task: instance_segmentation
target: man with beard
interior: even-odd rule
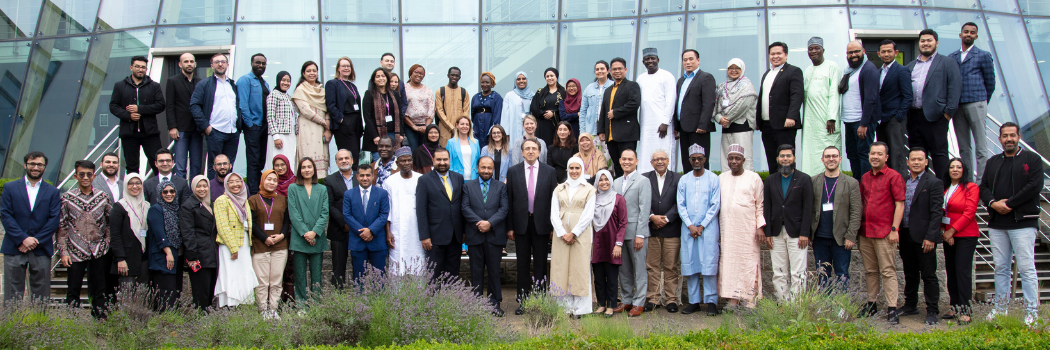
[[[4,254],[3,261],[3,301],[21,301],[26,291],[27,274],[30,288],[31,299],[38,300],[50,297],[50,265],[53,252],[53,238],[59,226],[61,203],[59,190],[41,179],[48,161],[43,152],[33,151],[24,156],[25,178],[5,183],[0,198],[0,220],[5,231],[0,253]]]
[[[879,81],[880,73],[873,63],[867,60],[862,44],[858,39],[847,44],[847,58],[849,66],[845,71],[837,88],[842,100],[842,114],[841,118],[845,126],[845,147],[855,179],[859,179],[862,175],[870,169],[870,163],[867,159],[870,146],[874,140],[875,130],[878,126],[881,116],[880,90]]]
[[[802,154],[799,167],[803,172],[818,173],[823,167],[820,161],[820,153],[828,146],[840,146],[841,134],[837,124],[840,117],[840,103],[838,87],[842,72],[841,68],[834,62],[825,60],[824,40],[820,37],[812,37],[808,42],[807,52],[813,65],[806,68],[804,72],[805,107],[804,114],[805,121],[802,131]],[[776,169],[770,168],[771,174]]]
[[[460,268],[461,240],[463,232],[462,219],[462,202],[464,180],[462,175],[449,170],[450,164],[449,151],[439,147],[434,153],[434,170],[421,177],[418,182],[416,197],[416,213],[418,220],[418,237],[429,260],[435,264],[434,279],[447,274],[449,278],[459,277]]]
[[[991,155],[984,128],[988,102],[992,99],[995,88],[995,74],[993,64],[993,59],[990,53],[975,47],[974,43],[978,36],[978,25],[972,22],[966,22],[962,27],[959,36],[962,42],[962,49],[951,53],[947,56],[956,61],[959,65],[962,88],[960,95],[959,107],[955,116],[952,120],[958,141],[959,155],[968,169],[975,169],[976,173],[975,183],[980,184],[987,160]],[[976,163],[972,160],[976,149]],[[969,142],[972,134],[974,143]]]
[[[388,178],[382,186],[388,193],[391,201],[386,238],[389,249],[389,262],[387,271],[396,275],[413,274],[419,275],[425,267],[425,258],[418,234],[418,226],[416,213],[414,209],[417,184],[422,174],[412,171],[413,157],[411,149],[407,147],[401,147],[393,154],[398,164],[398,173]]]
[[[777,158],[779,166],[777,172],[779,176],[772,174],[766,178],[764,186],[764,206],[763,210],[767,224],[764,229],[766,245],[770,248],[773,273],[772,282],[777,298],[782,301],[789,301],[804,288],[807,269],[807,257],[810,240],[813,210],[813,199],[812,180],[809,175],[795,169],[795,148],[787,144],[779,146]],[[801,217],[800,221],[794,220]]]
[[[179,72],[169,77],[166,84],[165,94],[167,103],[170,107],[166,117],[169,136],[174,142],[173,150],[175,154],[175,170],[176,176],[188,178],[201,174],[203,145],[203,134],[196,126],[189,108],[191,96],[196,85],[201,79],[195,76],[196,62],[193,53],[185,53],[179,56]]]
[[[157,187],[161,182],[168,181],[173,183],[178,194],[178,199],[181,204],[189,199],[192,194],[186,179],[176,176],[173,172],[174,165],[173,154],[169,149],[163,148],[157,152],[155,158],[155,165],[158,170],[155,175],[143,181],[143,193],[146,201],[152,204],[157,204],[163,201]]]
[[[394,173],[397,172],[398,166],[396,160],[393,156],[394,150],[393,140],[387,135],[381,136],[377,145],[378,152],[379,157],[371,165],[374,174],[373,181],[374,185],[382,186],[385,180]]]
[[[225,178],[232,170],[232,165],[225,154],[219,154],[214,157],[214,164],[212,165],[212,169],[215,176],[210,181],[210,190],[211,200],[214,202],[217,198],[225,193]]]
[[[203,131],[206,136],[209,164],[213,163],[216,156],[220,154],[226,155],[231,166],[236,160],[236,155],[238,148],[239,126],[239,112],[237,106],[238,98],[236,84],[226,76],[229,60],[225,54],[215,54],[211,59],[211,65],[214,75],[198,82],[191,97],[190,108],[193,118],[198,129]],[[209,170],[208,174],[209,178],[215,175],[215,170]]]
[[[500,267],[501,253],[507,241],[506,230],[506,219],[509,213],[509,206],[506,185],[499,181],[492,181],[495,166],[491,157],[483,156],[477,162],[478,178],[468,182],[464,186],[462,209],[465,221],[465,243],[469,246],[468,250],[472,290],[476,296],[481,297],[484,285],[488,286],[488,300],[493,308],[492,313],[499,318],[505,314],[500,305],[503,299],[500,284]],[[483,278],[488,269],[488,277]]]
[[[245,143],[245,153],[247,164],[246,184],[251,196],[258,192],[261,173],[266,163],[266,143],[268,134],[265,102],[271,90],[262,75],[266,72],[267,58],[259,52],[251,56],[251,71],[237,80],[237,107],[241,117],[240,121]]]
[[[126,173],[143,172],[139,168],[139,155],[140,149],[146,154],[149,165],[153,171],[158,171],[154,164],[156,151],[162,148],[156,116],[165,110],[165,102],[163,93],[159,83],[153,81],[146,74],[148,67],[148,62],[145,56],[136,56],[132,58],[131,67],[132,74],[114,85],[109,106],[110,112],[120,120],[120,129],[119,136],[125,157]]]
[[[373,185],[373,172],[370,166],[366,164],[361,164],[356,175],[358,186],[348,190],[344,194],[341,214],[350,229],[348,236],[348,245],[351,255],[354,282],[359,282],[366,270],[366,262],[381,273],[385,272],[388,248],[386,242],[387,234],[386,230],[389,212],[389,200],[387,192],[383,189]]]
[[[933,170],[939,179],[946,181],[949,160],[947,139],[950,119],[958,109],[962,87],[958,61],[937,53],[938,41],[938,34],[932,28],[920,31],[919,40],[920,57],[907,65],[911,72],[914,99],[907,117],[909,148],[921,147],[928,151],[933,160]]]
[[[851,251],[857,241],[857,234],[861,222],[862,212],[859,182],[851,177],[843,176],[840,168],[841,160],[840,149],[828,146],[823,153],[824,171],[813,177],[813,186],[814,213],[812,225],[813,234],[812,239],[813,252],[821,285],[828,286],[827,280],[832,276],[836,277],[834,287],[845,291],[848,285]]]
[[[103,176],[95,178],[92,184],[95,189],[102,191],[110,195],[111,199],[115,202],[122,198],[123,176],[119,176],[119,164],[120,160],[116,153],[108,152],[102,156],[101,172]]]
[[[675,139],[672,127],[675,108],[676,94],[676,80],[673,74],[659,67],[660,60],[656,48],[644,48],[643,53],[643,62],[647,71],[639,75],[636,81],[641,89],[641,104],[639,110],[639,119],[642,137],[638,145],[639,165],[639,172],[646,173],[652,171],[651,156],[657,149],[670,152],[671,158],[675,158]],[[667,164],[673,173],[677,167],[677,161]],[[713,129],[713,121],[708,121],[707,125],[701,127]],[[702,147],[710,148],[710,137]]]
[[[887,166],[899,172],[906,171],[906,145],[905,125],[907,117],[913,98],[913,88],[911,84],[911,71],[897,62],[896,58],[898,54],[896,43],[888,39],[881,41],[878,54],[881,61],[880,70],[880,89],[879,96],[882,114],[880,123],[877,128],[878,139],[887,143],[889,148]]]
[[[353,171],[354,170],[352,153],[344,148],[336,152],[336,164],[339,171],[326,176],[324,185],[327,189],[329,194],[329,213],[343,213],[345,193],[357,184]],[[337,288],[342,288],[345,282],[349,248],[349,236],[351,229],[344,217],[344,215],[329,215],[329,221],[327,237],[330,241],[330,248],[332,252],[333,275],[331,282]]]
[[[788,63],[788,46],[782,42],[774,42],[768,46],[768,55],[771,68],[763,75],[756,110],[760,129],[767,159],[767,166],[771,172],[777,168],[777,148],[783,144],[796,145],[797,129],[801,128],[801,110],[805,93],[803,83],[804,75],[801,69]]]

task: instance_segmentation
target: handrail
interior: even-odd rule
[[[1040,157],[1044,164],[1044,166],[1050,167],[1050,160],[1048,160],[1036,151],[1034,147],[1032,147],[1026,142],[1022,139],[1019,139],[1020,143],[1027,149],[1032,151]],[[987,114],[987,118],[993,121],[997,126],[1001,127],[1003,124],[996,119],[990,114]]]
[[[113,133],[119,129],[119,125],[115,125],[102,139],[102,142],[100,142],[85,155],[86,158],[88,158],[98,150],[99,146],[105,143],[105,142]],[[69,179],[73,176],[75,172],[71,172],[60,182],[57,188],[62,188]],[[109,147],[105,148],[109,150]]]

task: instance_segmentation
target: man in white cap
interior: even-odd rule
[[[644,48],[642,61],[646,68],[646,72],[641,73],[636,80],[641,89],[641,104],[639,110],[639,120],[641,128],[641,136],[637,151],[639,156],[638,171],[645,173],[652,171],[653,167],[650,163],[652,153],[658,149],[667,150],[671,159],[675,159],[675,140],[672,120],[674,115],[676,96],[676,83],[674,75],[658,66],[660,62],[656,48]],[[678,162],[672,162],[667,165],[672,171],[676,170]]]
[[[765,240],[764,227],[766,223],[763,213],[763,186],[761,177],[757,173],[743,169],[745,148],[737,143],[729,146],[728,161],[730,170],[719,174],[720,187],[720,203],[728,203],[720,209],[719,221],[734,224],[721,226],[720,239],[722,254],[733,257],[733,263],[719,265],[719,295],[728,299],[731,305],[738,305],[743,301],[746,306],[753,307],[756,299],[762,295],[760,242]]]
[[[678,211],[682,221],[681,230],[681,262],[682,274],[685,279],[689,297],[688,304],[680,313],[685,314],[699,312],[701,303],[707,303],[707,315],[712,316],[717,315],[718,292],[717,287],[717,276],[719,265],[720,239],[719,216],[721,199],[719,178],[714,174],[704,169],[703,165],[706,160],[705,149],[696,143],[689,147],[688,160],[694,168],[690,174],[683,175],[677,186],[677,201]]]
[[[799,169],[808,174],[814,174],[823,170],[821,155],[824,149],[829,146],[840,147],[841,129],[838,125],[841,101],[838,89],[839,82],[842,77],[842,70],[835,62],[825,60],[824,40],[819,37],[812,37],[808,42],[807,52],[813,65],[804,70],[804,83],[805,96],[802,133],[802,145],[799,160]],[[775,172],[771,167],[770,172]]]

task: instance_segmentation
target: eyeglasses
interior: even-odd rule
[[[42,163],[28,163],[27,162],[26,167],[33,168],[45,168],[46,166],[46,164]]]
[[[92,176],[93,176],[93,172],[80,172],[76,173],[76,176],[82,178],[88,178]]]
[[[229,62],[225,60],[214,60],[210,63],[215,64],[226,64]]]
[[[161,192],[163,193],[161,194],[175,194],[178,192],[174,190],[165,190]]]
[[[141,187],[142,185],[142,183],[140,182],[130,182],[126,185],[129,187]]]

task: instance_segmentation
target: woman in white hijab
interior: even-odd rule
[[[137,173],[130,173],[125,175],[124,180],[125,195],[112,208],[110,215],[111,251],[113,255],[113,264],[110,273],[118,276],[120,286],[129,283],[147,283],[149,274],[148,266],[145,262],[145,244],[147,225],[147,220],[146,216],[150,206],[145,200],[143,193],[143,177]]]
[[[567,168],[568,176],[567,180],[555,188],[552,198],[551,209],[551,220],[555,233],[553,238],[551,260],[551,290],[573,318],[592,312],[590,264],[592,251],[592,224],[595,208],[595,188],[586,182],[582,175],[584,163],[580,158],[574,157],[569,160]]]
[[[753,84],[745,75],[745,64],[740,58],[734,58],[727,63],[727,80],[717,86],[714,114],[714,119],[722,126],[721,151],[721,168],[723,172],[729,169],[727,160],[729,146],[733,144],[745,145],[745,160],[744,169],[754,171],[752,152],[752,141],[753,133],[756,127],[756,108],[758,95]],[[688,163],[688,158],[682,160]]]

